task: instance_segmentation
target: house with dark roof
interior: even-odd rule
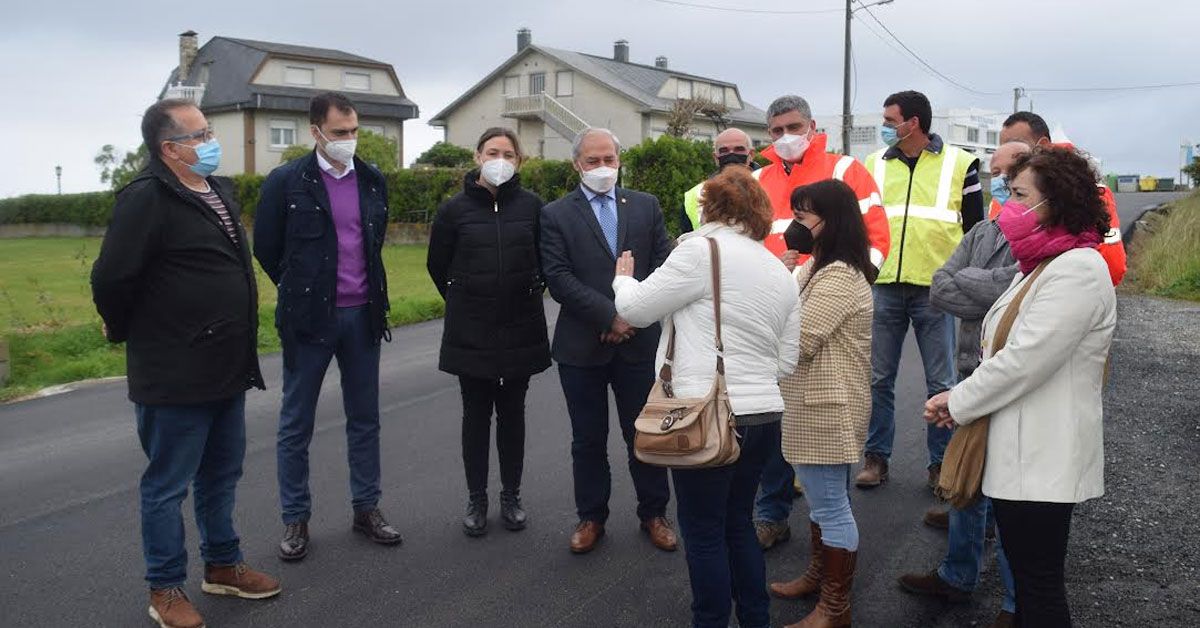
[[[670,112],[679,99],[699,99],[725,106],[725,112],[718,117],[698,116],[692,126],[692,137],[709,141],[726,126],[744,129],[757,144],[769,142],[764,111],[744,101],[736,84],[671,69],[667,58],[659,55],[652,66],[631,62],[629,42],[616,41],[611,58],[532,44],[532,32],[522,28],[517,35],[517,52],[434,117],[429,124],[443,129],[446,142],[473,149],[482,132],[493,125],[514,128],[527,155],[556,159],[570,158],[572,141],[586,127],[609,127],[625,145],[630,145],[665,134]]]
[[[307,119],[310,98],[323,91],[338,91],[348,96],[358,107],[360,127],[396,141],[398,163],[403,163],[404,121],[418,117],[418,106],[407,98],[392,65],[343,51],[215,36],[200,48],[196,32],[188,31],[179,35],[179,65],[170,74],[158,98],[181,97],[197,102],[222,144],[222,162],[217,174],[266,173],[280,164],[282,152],[292,145],[314,146]]]

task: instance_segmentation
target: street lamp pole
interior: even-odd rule
[[[57,181],[57,192],[60,196],[62,193],[61,183],[62,169],[62,165],[56,165],[55,170],[56,177]]]
[[[842,154],[851,155],[851,148],[850,137],[853,126],[853,117],[851,111],[851,21],[855,11],[866,8],[890,3],[895,0],[880,0],[868,4],[861,0],[846,0],[844,46],[843,106],[842,111]],[[852,2],[858,1],[860,6],[856,9],[852,7]]]

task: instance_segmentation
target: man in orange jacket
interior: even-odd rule
[[[1031,146],[1048,145],[1070,148],[1075,148],[1071,143],[1051,143],[1049,127],[1042,117],[1032,112],[1022,111],[1011,115],[1004,121],[999,138],[1000,145],[1012,141],[1021,141]],[[1126,252],[1121,238],[1120,221],[1113,193],[1105,184],[1097,183],[1108,211],[1110,220],[1110,229],[1098,250],[1107,263],[1114,287],[1120,283],[1126,271]],[[998,213],[1000,204],[993,198],[989,214],[993,220]]]
[[[793,261],[800,265],[808,258],[788,249],[782,235],[794,219],[790,200],[792,191],[799,186],[830,179],[841,180],[851,187],[859,201],[871,248],[870,257],[876,267],[881,266],[890,247],[890,228],[875,181],[864,166],[852,156],[826,153],[827,135],[817,132],[808,103],[799,96],[788,95],[777,98],[767,109],[768,129],[774,143],[760,153],[772,163],[753,173],[770,198],[774,212],[773,230],[764,243],[768,249],[785,260],[790,266]],[[765,549],[790,538],[789,520],[794,472],[784,459],[777,442],[763,469],[760,492],[756,502],[755,527],[759,542]]]

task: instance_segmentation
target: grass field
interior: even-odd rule
[[[90,298],[89,273],[100,246],[100,238],[30,238],[0,240],[0,332],[8,339],[12,372],[7,386],[0,388],[0,401],[22,396],[45,386],[91,378],[124,374],[125,366],[124,346],[109,344],[100,334],[100,321]],[[399,245],[384,248],[391,304],[390,321],[393,326],[437,318],[443,314],[443,302],[425,272],[425,246]],[[262,353],[278,350],[280,344],[273,325],[276,294],[272,284],[256,265],[260,297],[259,316],[259,346]]]
[[[1131,273],[1135,289],[1159,296],[1200,301],[1200,192],[1175,202],[1172,211],[1166,216],[1156,216],[1150,220],[1149,231],[1145,236],[1138,236],[1136,245],[1131,252]]]

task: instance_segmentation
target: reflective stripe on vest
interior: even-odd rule
[[[968,169],[975,159],[973,155],[957,147],[946,145],[940,154],[922,152],[914,170],[900,158],[885,160],[881,151],[868,158],[867,167],[882,195],[882,202],[891,230],[891,248],[876,283],[905,283],[924,286],[930,286],[933,273],[945,263],[962,239],[962,191]]]

